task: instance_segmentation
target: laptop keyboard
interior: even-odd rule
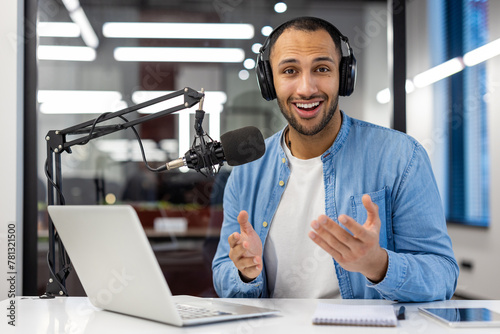
[[[231,315],[232,313],[214,310],[209,309],[201,307],[197,307],[188,305],[180,304],[176,304],[179,313],[182,319],[193,319],[200,318],[217,316],[226,315]]]

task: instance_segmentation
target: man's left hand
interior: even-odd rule
[[[352,232],[352,235],[338,224],[325,215],[321,215],[311,223],[311,227],[315,230],[309,232],[309,237],[317,244],[327,252],[346,270],[361,273],[371,281],[378,284],[385,276],[388,266],[388,256],[386,251],[379,246],[379,235],[381,224],[377,205],[371,201],[371,197],[366,194],[362,197],[362,201],[367,211],[367,219],[363,226],[347,215],[340,215],[338,219],[348,230]]]

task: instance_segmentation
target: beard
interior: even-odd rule
[[[339,97],[337,94],[333,100],[327,108],[327,112],[320,115],[321,119],[319,123],[314,127],[309,129],[304,126],[300,124],[298,116],[291,112],[287,112],[286,106],[291,104],[291,102],[284,105],[278,98],[278,104],[281,112],[291,127],[299,133],[303,135],[312,136],[317,134],[323,130],[328,124],[333,117],[338,106]]]

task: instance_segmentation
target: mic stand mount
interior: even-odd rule
[[[193,106],[200,102],[200,108],[197,112],[195,128],[197,135],[204,133],[201,124],[203,120],[202,100],[204,96],[203,88],[201,93],[188,87],[159,97],[115,112],[105,113],[94,119],[60,130],[51,130],[46,134],[47,150],[46,171],[48,187],[48,205],[65,205],[62,193],[61,152],[71,153],[71,147],[75,145],[85,145],[91,140],[141,124]],[[68,296],[66,288],[66,280],[71,270],[70,260],[49,215],[48,227],[49,231],[49,247],[47,258],[50,274],[45,293],[41,298],[53,298],[57,296]],[[152,105],[177,97],[184,95],[184,103],[180,105],[152,114],[118,124],[98,126],[98,124],[118,117],[124,120],[123,115],[127,114]],[[67,135],[83,135],[76,139],[67,142]],[[60,256],[56,265],[56,251]],[[200,111],[201,120],[198,119],[198,111]]]
[[[185,165],[206,176],[212,176],[218,173],[220,169],[223,165],[224,155],[223,149],[221,143],[214,141],[209,135],[205,133],[202,127],[205,112],[203,109],[204,98],[202,98],[199,104],[199,109],[196,110],[194,127],[195,131],[195,138],[192,147],[185,155],[183,159]],[[203,87],[201,91],[203,92]]]

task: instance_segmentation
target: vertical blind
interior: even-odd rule
[[[490,180],[488,146],[487,117],[487,106],[484,98],[487,92],[487,75],[485,63],[480,63],[453,75],[440,84],[435,86],[435,96],[442,96],[434,100],[435,113],[442,113],[440,117],[435,118],[437,126],[445,130],[445,147],[441,152],[446,155],[441,160],[445,167],[447,178],[443,195],[447,220],[468,225],[489,226],[489,186]],[[444,61],[457,57],[461,57],[466,53],[488,42],[488,0],[441,0],[441,6],[434,4],[431,8],[441,10],[440,15],[430,15],[429,19],[442,20],[429,25],[443,29],[438,34],[444,47],[431,49],[433,62]]]

